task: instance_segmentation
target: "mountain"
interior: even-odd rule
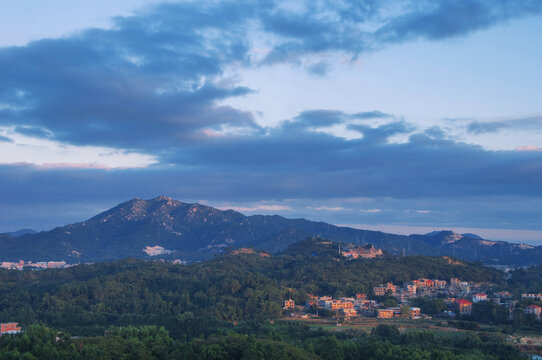
[[[450,231],[441,231],[423,235],[412,235],[408,236],[336,226],[322,222],[315,222],[304,219],[289,219],[279,216],[265,216],[261,215],[247,216],[232,210],[222,210],[199,204],[190,204],[162,196],[150,200],[132,199],[85,221],[34,234],[27,234],[16,238],[8,235],[0,236],[0,261],[15,261],[20,259],[36,261],[64,260],[70,263],[103,261],[133,257],[146,259],[169,258],[180,258],[193,261],[207,259],[229,248],[252,247],[271,252],[278,252],[292,244],[310,237],[318,237],[338,242],[360,244],[370,243],[393,254],[440,256],[447,255],[469,260],[477,260],[492,264],[530,264],[539,263],[540,247],[487,240],[456,234]]]
[[[13,232],[8,232],[4,234],[15,237],[18,237],[29,234],[34,234],[38,232],[36,230],[24,228]]]

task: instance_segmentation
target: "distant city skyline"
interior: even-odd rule
[[[542,244],[542,76],[541,59],[542,3],[525,0],[496,2],[477,0],[419,2],[411,1],[261,1],[215,2],[136,0],[83,2],[62,0],[13,2],[0,0],[0,203],[0,233],[27,227],[40,230],[84,220],[131,197],[148,198],[164,194],[185,202],[199,202],[220,208],[233,208],[247,214],[275,214],[405,234],[440,228],[473,233],[492,239]]]

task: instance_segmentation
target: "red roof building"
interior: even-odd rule
[[[18,328],[18,323],[1,323],[0,326],[0,336],[6,334],[16,334],[21,332],[21,328],[19,326]]]
[[[538,318],[540,318],[542,310],[542,309],[540,306],[536,305],[528,305],[524,310],[526,314],[531,314]]]
[[[459,299],[461,300],[457,301],[459,313],[462,315],[470,315],[472,312],[472,303],[469,301],[463,299]]]

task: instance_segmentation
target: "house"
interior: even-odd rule
[[[486,301],[488,300],[488,296],[486,294],[480,293],[478,293],[473,295],[473,303],[477,303],[482,301]]]
[[[387,294],[389,290],[389,292],[393,295],[395,294],[396,290],[397,287],[390,282],[389,282],[385,285],[386,286],[382,285],[375,287],[373,287],[373,293],[377,296],[382,296]]]
[[[418,307],[411,307],[410,309],[410,313],[411,317],[419,317],[421,314],[421,309]]]
[[[357,315],[357,311],[353,308],[343,308],[342,307],[341,312],[344,316],[350,317],[351,316],[355,316]]]
[[[508,300],[513,298],[513,295],[508,291],[500,291],[502,292],[497,292],[493,295],[496,295],[494,296],[501,299]]]
[[[418,286],[414,283],[412,282],[410,283],[406,283],[405,286],[404,286],[409,295],[416,295],[417,287]]]
[[[377,312],[377,317],[383,319],[393,318],[394,314],[394,310],[392,309],[378,309]]]
[[[434,281],[430,279],[426,279],[422,278],[420,279],[414,280],[413,283],[419,288],[433,288],[434,286]]]
[[[359,309],[357,310],[366,309],[374,309],[377,305],[376,301],[375,300],[361,299],[359,300],[354,300],[354,308]]]
[[[470,301],[462,299],[461,298],[458,302],[457,300],[457,305],[459,312],[460,315],[470,315],[472,312],[472,304]]]
[[[331,308],[332,310],[347,309],[352,309],[354,308],[354,304],[353,302],[338,300],[333,300],[331,304]]]
[[[521,294],[521,299],[523,300],[527,299],[534,300],[542,300],[542,294]]]
[[[21,332],[21,328],[19,326],[18,328],[18,323],[12,322],[14,323],[1,323],[0,326],[0,336],[6,334],[16,334]]]
[[[291,299],[289,299],[284,301],[284,309],[291,309],[295,308],[295,302]]]
[[[540,306],[536,305],[528,305],[525,309],[525,314],[529,314],[533,315],[538,319],[540,319],[542,309]]]
[[[47,261],[47,268],[62,268],[66,266],[66,262],[62,261],[58,262],[53,261],[49,261],[48,263]]]
[[[323,308],[330,309],[332,306],[333,300],[329,299],[324,299],[320,298],[320,300],[318,302],[318,306],[319,308]]]
[[[372,244],[364,247],[356,246],[351,246],[343,252],[342,250],[342,255],[349,259],[368,258],[375,258],[383,255],[382,249],[375,248]]]

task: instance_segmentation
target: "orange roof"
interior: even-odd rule
[[[471,302],[467,300],[462,299],[458,301],[459,303],[459,304],[463,305],[472,304]]]

